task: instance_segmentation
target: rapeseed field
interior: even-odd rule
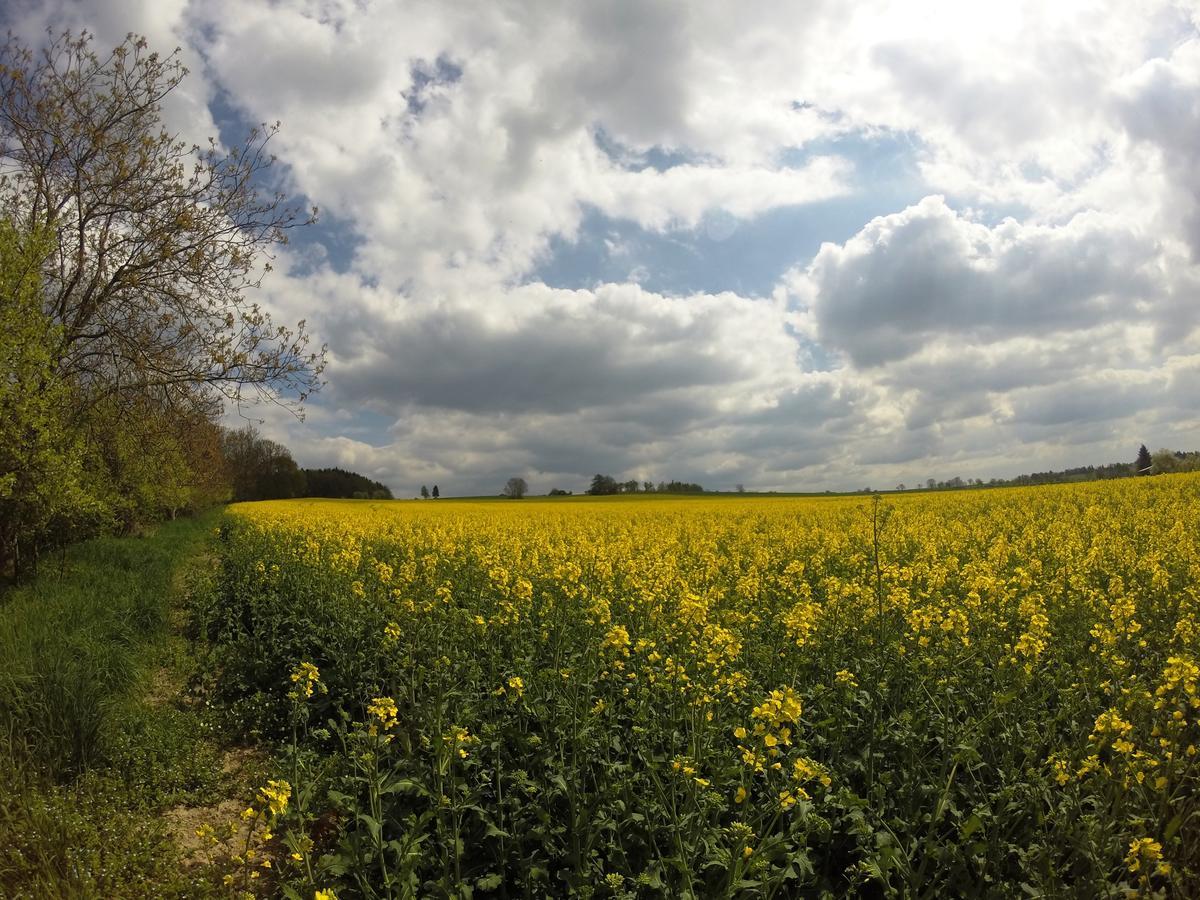
[[[293,897],[394,897],[1193,896],[1200,892],[1197,747],[1200,732],[1200,476],[1167,476],[1066,486],[847,498],[734,498],[476,502],[289,501],[234,505],[219,532],[219,583],[195,613],[210,646],[219,697],[254,731],[280,746],[279,776],[245,812],[253,827],[230,883],[252,892],[267,875]]]

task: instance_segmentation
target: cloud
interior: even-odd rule
[[[33,40],[45,25],[89,25],[105,45],[142,30],[158,49],[180,45],[192,74],[164,110],[172,127],[200,138],[223,125],[284,121],[274,145],[289,189],[322,207],[326,221],[280,255],[260,298],[283,322],[304,318],[330,349],[329,385],[304,424],[269,414],[268,427],[308,464],[343,464],[411,490],[435,481],[451,492],[497,492],[510,475],[524,475],[536,489],[584,487],[595,470],[636,478],[686,478],[713,486],[856,487],[935,477],[987,476],[1122,457],[1131,441],[1190,447],[1200,442],[1193,404],[1200,348],[1199,21],[1186,4],[1101,2],[992,4],[775,2],[689,3],[660,0],[573,5],[527,0],[469,4],[367,0],[223,0],[126,4],[48,1],[7,14]],[[567,291],[538,280],[591,238],[590,228],[610,236],[610,247],[578,253]]]
[[[874,219],[844,245],[825,244],[805,271],[819,341],[828,348],[844,351],[856,366],[870,367],[910,356],[935,339],[950,337],[989,343],[1017,334],[1039,334],[1085,330],[1108,321],[1141,319],[1141,302],[1153,299],[1159,288],[1151,268],[1157,259],[1154,241],[1098,214],[1080,214],[1061,226],[1022,225],[1011,218],[991,227],[969,220],[950,208],[941,196],[931,196],[899,213]]]
[[[689,406],[682,394],[703,393],[709,414],[724,406],[753,405],[797,373],[796,347],[787,334],[782,309],[774,302],[726,294],[670,297],[642,290],[635,285],[603,285],[591,291],[565,291],[530,284],[489,298],[448,298],[427,308],[400,305],[383,321],[356,304],[327,319],[326,334],[337,355],[329,374],[335,391],[385,410],[411,406],[489,413],[564,413],[575,409],[624,408],[634,420],[655,412],[638,410],[649,399],[671,394],[683,409]]]

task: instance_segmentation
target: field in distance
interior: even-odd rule
[[[273,877],[301,897],[327,890],[374,896],[764,897],[810,895],[1195,895],[1200,892],[1196,746],[1200,739],[1200,476],[1185,475],[1010,490],[822,498],[752,497],[403,502],[282,501],[233,506],[219,530],[220,577],[194,611],[217,677],[215,698],[280,747],[278,771],[255,814],[262,853],[274,853]]]

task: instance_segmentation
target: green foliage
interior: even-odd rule
[[[102,735],[115,733],[109,721],[119,707],[113,704],[136,684],[142,649],[162,634],[167,618],[169,591],[174,568],[181,556],[195,548],[205,529],[206,520],[188,520],[163,526],[153,539],[136,540],[101,538],[72,547],[58,562],[57,571],[45,571],[40,578],[0,596],[0,759],[15,767],[34,767],[53,777],[67,777],[103,760]]]
[[[148,538],[102,538],[73,547],[35,580],[0,595],[0,896],[15,898],[70,897],[219,897],[202,873],[184,871],[160,813],[166,806],[211,801],[221,778],[220,758],[205,715],[197,708],[172,706],[142,698],[152,667],[186,665],[186,658],[172,658],[165,642],[170,604],[178,591],[180,566],[195,553],[213,525],[206,519],[166,524]]]
[[[108,510],[87,490],[81,437],[70,428],[71,391],[58,374],[57,365],[60,331],[42,312],[40,267],[53,245],[46,230],[23,234],[8,221],[0,219],[0,374],[0,467],[0,575],[10,564],[19,571],[35,559],[39,547],[56,539],[94,529],[105,521]]]
[[[160,103],[187,75],[175,53],[162,58],[133,34],[108,54],[94,53],[90,34],[51,36],[36,54],[11,34],[0,46],[0,401],[0,577],[32,572],[42,551],[114,528],[124,533],[228,498],[217,426],[222,401],[263,395],[286,406],[293,391],[303,400],[319,386],[325,351],[309,352],[303,322],[293,330],[276,326],[248,295],[262,278],[261,257],[310,216],[259,190],[273,157],[263,150],[275,129],[257,130],[226,155],[214,141],[206,150],[181,143],[162,127]],[[273,474],[267,497],[301,494],[303,478],[289,458]]]
[[[1159,450],[1152,455],[1152,470],[1155,475],[1197,471],[1200,470],[1200,452],[1190,452],[1174,451],[1164,448]]]
[[[220,895],[197,874],[190,874],[179,866],[178,852],[160,819],[129,803],[125,783],[101,773],[90,773],[69,784],[57,785],[9,771],[0,765],[0,886],[0,894],[11,900],[36,900],[53,897],[122,898],[200,898]]]

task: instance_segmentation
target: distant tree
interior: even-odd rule
[[[569,496],[572,492],[558,488],[554,488],[549,492],[548,496]]]
[[[432,489],[432,498],[437,500],[440,496],[439,487],[435,484]]]
[[[1169,474],[1183,470],[1183,460],[1172,451],[1164,448],[1159,450],[1152,455],[1152,466],[1154,474]]]
[[[906,488],[904,483],[900,483],[896,486],[895,490],[899,491],[903,491],[907,489]]]
[[[258,493],[261,499],[287,499],[304,496],[307,492],[304,472],[298,467],[287,448],[273,441],[266,441],[266,466],[260,474]]]
[[[703,493],[703,487],[696,483],[689,483],[672,480],[672,481],[659,484],[658,491],[665,493]]]
[[[1153,469],[1153,460],[1151,455],[1146,446],[1142,444],[1139,449],[1137,457],[1134,466],[1136,475],[1148,475],[1152,473]]]
[[[312,497],[335,498],[345,498],[352,497],[359,493],[366,493],[370,498],[378,494],[380,499],[392,499],[391,491],[387,486],[357,473],[338,468],[303,469],[306,479],[306,495]]]
[[[287,448],[261,436],[252,425],[233,431],[226,431],[222,440],[222,450],[229,469],[234,500],[241,501],[272,499],[285,499],[305,495],[307,486],[304,472],[299,469]]]
[[[621,485],[622,492],[627,493],[637,493],[639,486],[638,480],[628,480]]]
[[[927,489],[932,490],[936,488],[936,482],[934,478],[929,478],[926,483]]]
[[[526,480],[520,477],[512,477],[507,481],[503,491],[503,495],[511,499],[522,499],[528,491],[528,486]]]
[[[614,478],[610,476],[600,474],[596,474],[592,480],[591,486],[587,493],[593,495],[611,495],[618,493],[618,485]]]
[[[740,483],[735,486],[735,491],[738,493],[745,493],[745,485]]]
[[[420,489],[420,496],[424,499],[429,499],[430,493],[428,487],[423,484]]]
[[[648,481],[644,481],[642,485],[643,492],[648,493],[654,492],[654,486],[653,482]]]

